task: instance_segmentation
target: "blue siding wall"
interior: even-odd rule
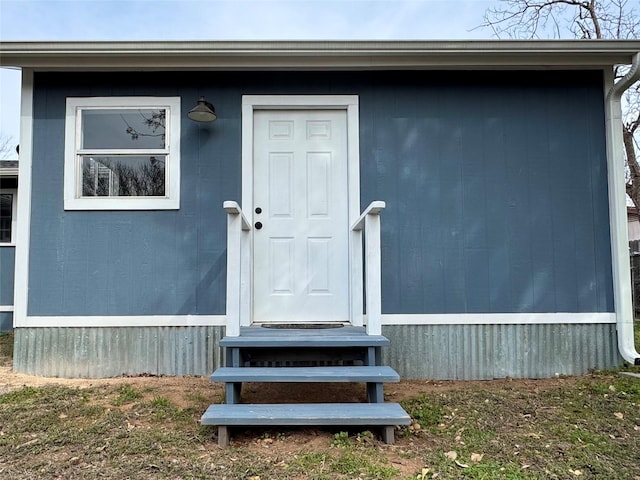
[[[0,306],[10,306],[14,304],[14,282],[15,260],[15,247],[11,246],[0,247]],[[11,330],[13,325],[13,312],[0,312],[0,332],[6,332]]]
[[[15,257],[15,247],[11,246],[0,246],[0,306],[8,306],[13,305],[14,299],[14,279]]]
[[[388,209],[383,213],[383,312],[390,313],[533,312],[612,312],[612,302],[602,88],[601,75],[595,72],[475,72],[459,81],[454,74],[438,72],[286,73],[187,73],[66,74],[36,73],[29,315],[225,314],[226,217],[221,207],[223,200],[241,200],[241,98],[243,94],[359,94],[360,103],[361,205],[375,199],[387,200]],[[64,110],[66,96],[106,96],[111,95],[178,95],[183,98],[181,207],[179,211],[137,212],[64,212],[63,203]],[[211,125],[199,125],[186,119],[186,114],[201,94],[214,103],[220,119]]]

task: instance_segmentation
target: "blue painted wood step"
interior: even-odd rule
[[[280,383],[289,382],[371,382],[379,383],[399,382],[399,375],[389,366],[335,366],[333,367],[242,367],[238,368],[224,367],[218,368],[210,377],[213,382],[276,382]]]
[[[203,425],[228,426],[307,426],[311,425],[336,426],[346,425],[359,426],[379,426],[410,425],[410,417],[398,403],[323,403],[319,404],[211,404],[200,420]]]
[[[357,327],[347,326],[339,328],[325,329],[272,329],[253,326],[251,327],[242,327],[238,337],[225,337],[218,343],[223,347],[249,348],[292,347],[380,347],[389,345],[389,340],[381,335],[367,335],[364,327]]]

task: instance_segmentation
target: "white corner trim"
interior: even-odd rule
[[[8,312],[12,312],[14,311],[14,307],[11,305],[0,305],[0,313]]]
[[[20,143],[18,189],[17,231],[15,241],[14,304],[13,327],[20,327],[26,318],[28,301],[28,283],[31,209],[31,181],[33,130],[33,71],[29,69],[22,69],[20,137]]]
[[[196,326],[226,326],[226,315],[158,315],[156,316],[29,316],[18,326],[23,327],[151,327]]]
[[[615,313],[563,313],[505,313],[437,314],[382,314],[382,325],[494,325],[557,324],[603,324],[616,323]]]
[[[131,96],[127,97],[66,97],[64,164],[64,210],[175,210],[180,208],[180,171],[181,155],[180,148],[181,126],[181,97],[153,97]],[[168,163],[166,174],[166,197],[80,197],[79,186],[81,177],[78,155],[81,128],[78,109],[85,108],[120,108],[125,109],[148,108],[166,108],[169,112],[166,121],[166,131],[169,141],[168,149],[158,151],[158,155],[167,155]],[[137,153],[136,149],[127,151],[116,151],[120,153]],[[137,154],[148,154],[152,150],[144,150]],[[106,154],[115,153],[106,150]]]

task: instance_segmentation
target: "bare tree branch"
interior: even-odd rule
[[[16,145],[13,139],[10,135],[4,134],[0,132],[0,160],[5,160],[15,158],[15,149]]]

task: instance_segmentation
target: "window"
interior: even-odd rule
[[[67,98],[65,145],[65,210],[121,210],[179,209],[180,191],[180,97],[97,97],[93,98]]]
[[[16,202],[17,194],[16,190],[0,189],[0,244],[13,244],[15,240],[16,220]]]

